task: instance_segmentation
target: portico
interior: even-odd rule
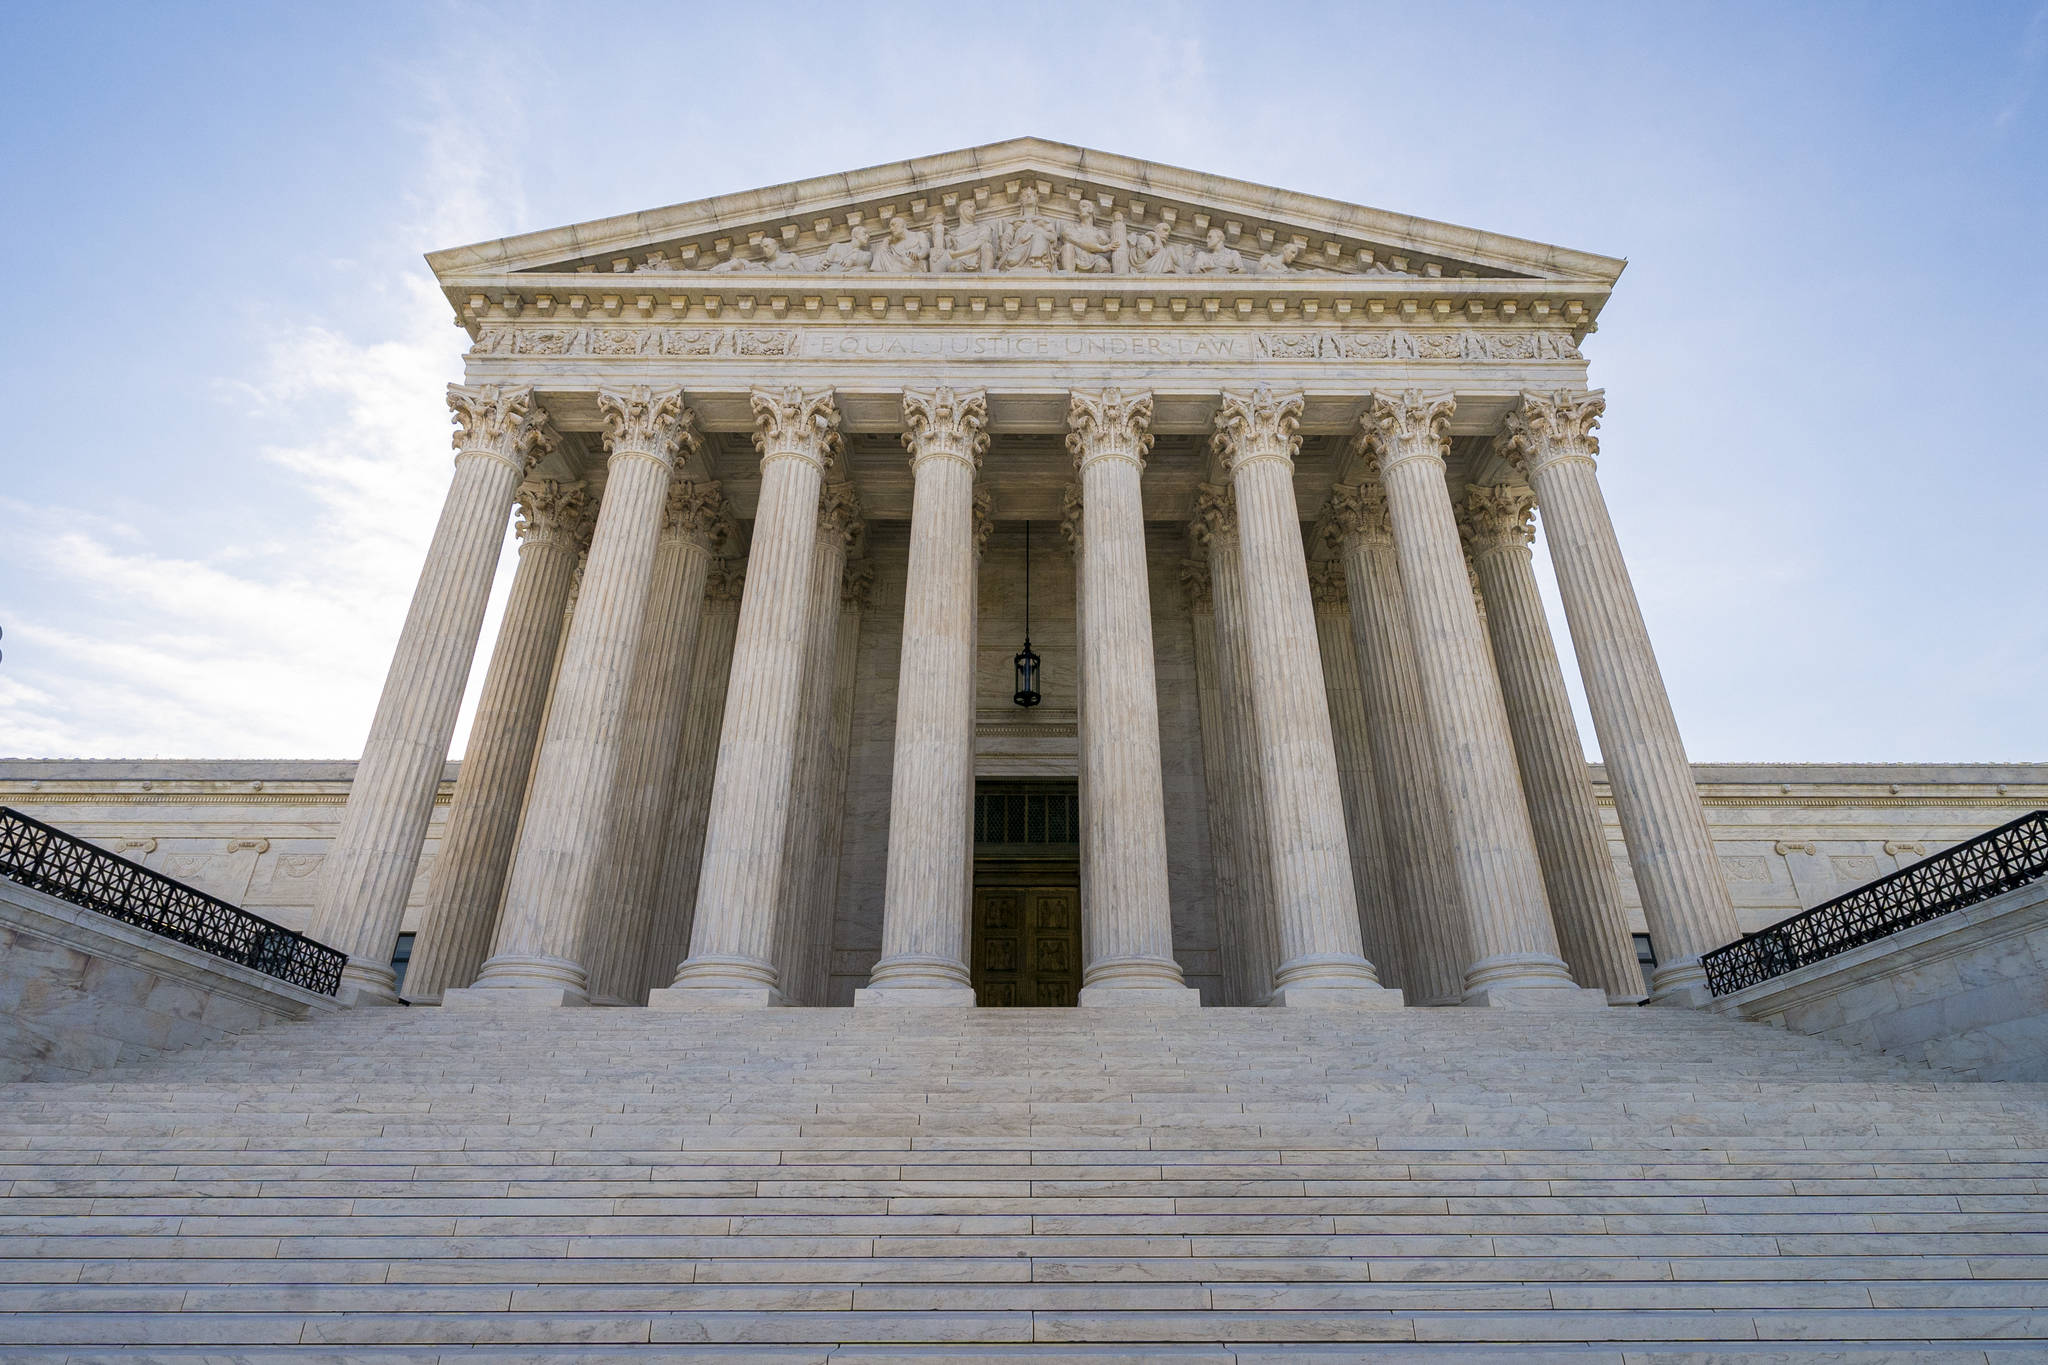
[[[462,1009],[568,1005],[966,1007],[987,996],[1003,924],[1043,929],[1045,982],[1071,929],[1083,1008],[1486,1006],[1567,1010],[1638,998],[1631,948],[1527,548],[1546,535],[1654,943],[1656,999],[1691,1003],[1700,953],[1738,934],[1597,474],[1599,394],[1580,348],[1621,270],[1617,260],[1029,140],[437,253],[430,259],[473,346],[450,400],[460,427],[455,477],[325,874],[312,933],[347,950],[357,1000],[393,999],[388,963],[512,511],[524,546],[429,896],[407,994]],[[979,796],[1073,791],[1071,900],[1018,848],[994,849]],[[1042,706],[1011,705],[1011,657],[1022,641],[1026,522]]]

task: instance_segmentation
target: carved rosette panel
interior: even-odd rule
[[[1300,447],[1299,419],[1305,402],[1302,393],[1276,395],[1270,387],[1262,384],[1247,393],[1225,392],[1215,420],[1212,448],[1232,471],[1258,460],[1277,459],[1290,464]]]
[[[1071,393],[1066,444],[1077,469],[1096,459],[1124,459],[1142,469],[1155,437],[1148,431],[1154,404],[1150,392],[1125,395],[1120,389],[1112,388],[1096,393]]]
[[[799,458],[826,470],[832,466],[842,446],[841,419],[831,389],[808,390],[794,385],[777,388],[754,388],[749,396],[756,423],[752,439],[763,463],[780,458]]]
[[[959,393],[947,386],[928,392],[906,390],[903,396],[903,412],[907,429],[901,438],[914,466],[927,458],[955,458],[979,470],[989,442],[986,396],[982,391]]]
[[[1504,435],[1495,444],[1496,451],[1526,474],[1562,460],[1580,460],[1592,464],[1599,448],[1596,430],[1605,407],[1604,390],[1560,391],[1549,394],[1523,393],[1521,407],[1507,416]]]
[[[1526,548],[1533,543],[1535,497],[1530,489],[1518,485],[1470,485],[1456,508],[1459,528],[1472,554],[1477,555],[1501,548]]]
[[[452,443],[458,454],[483,454],[513,466],[525,478],[537,463],[559,445],[559,439],[533,396],[532,386],[449,385],[446,398],[456,430]]]

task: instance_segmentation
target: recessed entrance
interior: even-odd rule
[[[1073,780],[978,781],[975,802],[975,847],[971,977],[979,1006],[1055,1007],[1076,1005],[1082,974],[1079,880],[1079,805],[1077,785]]]

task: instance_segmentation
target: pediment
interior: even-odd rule
[[[1624,264],[1612,258],[1035,139],[1020,139],[432,253],[427,260],[444,283],[512,275],[634,274],[641,285],[691,276],[753,278],[920,280],[966,284],[989,276],[1118,280],[1134,289],[1197,278],[1296,280],[1313,287],[1461,279],[1611,286]]]

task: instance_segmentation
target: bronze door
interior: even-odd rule
[[[1069,886],[992,886],[975,888],[972,977],[978,1005],[986,1007],[1076,1006],[1081,975],[1081,946],[1077,888]]]

